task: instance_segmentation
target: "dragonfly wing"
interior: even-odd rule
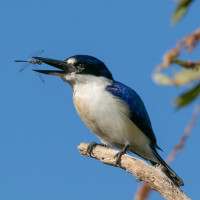
[[[21,67],[22,68],[18,71],[21,72],[31,63],[27,62]]]

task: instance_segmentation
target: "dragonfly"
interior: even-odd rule
[[[33,59],[23,60],[15,60],[15,62],[21,62],[25,63],[18,72],[22,72],[23,71],[31,64],[35,64],[40,65],[42,64],[42,62],[38,60],[31,58]],[[41,54],[44,53],[44,50],[39,50],[35,52],[29,57],[36,57]],[[40,75],[42,74],[37,73],[37,74],[43,83],[45,82],[42,76]],[[37,66],[35,65],[36,70],[37,68]]]

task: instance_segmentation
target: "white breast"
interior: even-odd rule
[[[129,118],[129,108],[120,99],[116,98],[111,94],[105,90],[106,86],[113,82],[104,78],[91,77],[85,81],[83,85],[82,79],[80,82],[78,81],[72,86],[73,90],[73,99],[75,107],[79,115],[83,121],[92,132],[95,133],[102,143],[122,149],[126,144],[131,145],[131,151],[137,153],[145,158],[149,156],[148,154],[149,150],[149,140],[134,124]]]
[[[102,133],[104,128],[112,119],[113,113],[117,112],[117,111],[122,110],[119,112],[128,112],[127,107],[125,106],[117,106],[116,104],[122,103],[116,99],[112,97],[112,95],[105,91],[105,89],[107,85],[112,83],[113,82],[109,80],[104,78],[97,78],[93,77],[92,79],[90,76],[90,81],[83,84],[82,83],[74,85],[73,90],[73,98],[75,107],[78,113],[82,119],[91,130],[93,132],[98,135],[105,134],[103,133]]]

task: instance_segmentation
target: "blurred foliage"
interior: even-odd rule
[[[200,84],[199,82],[196,86],[185,93],[181,95],[173,101],[177,104],[177,107],[178,109],[183,107],[187,105],[187,104],[191,102],[200,95]]]
[[[200,70],[197,71],[192,69],[185,69],[183,70],[178,71],[180,72],[175,73],[175,75],[171,78],[167,75],[159,73],[156,73],[156,71],[153,75],[153,78],[155,82],[161,85],[170,85],[179,86],[183,86],[187,84],[195,81],[200,80]]]
[[[186,61],[178,60],[176,59],[172,59],[171,62],[179,65],[180,66],[181,66],[187,69],[195,69],[197,72],[200,68],[200,62]]]
[[[173,13],[172,23],[175,24],[185,15],[189,7],[189,5],[195,0],[180,0],[177,7],[176,8],[174,14]]]
[[[157,84],[164,85],[169,85],[181,87],[185,86],[189,84],[193,84],[192,89],[190,89],[183,94],[179,96],[173,101],[177,106],[177,108],[181,108],[186,106],[198,97],[200,93],[200,62],[189,61],[185,61],[178,59],[184,49],[189,53],[190,53],[196,48],[200,39],[200,28],[193,33],[188,35],[183,39],[177,42],[176,46],[165,54],[163,57],[163,63],[158,66],[153,75],[153,79]],[[190,5],[194,0],[179,0],[177,6],[173,15],[172,20],[173,24],[176,24],[187,12]],[[174,73],[172,77],[160,72],[174,65],[179,65],[182,69],[175,73]]]
[[[158,66],[153,75],[153,79],[157,84],[164,85],[169,85],[181,87],[185,86],[189,84],[192,85],[192,89],[190,89],[183,94],[178,97],[173,101],[177,106],[177,108],[181,108],[185,106],[186,106],[193,101],[199,96],[200,92],[200,62],[188,61],[184,61],[177,58],[181,55],[181,54],[183,50],[185,50],[189,53],[190,53],[197,47],[198,43],[200,40],[200,28],[193,33],[188,35],[183,39],[177,42],[176,46],[171,50],[166,53],[163,57],[163,63]],[[174,72],[172,77],[163,73],[163,71],[161,74],[161,71],[166,70],[170,67],[174,67],[172,66],[177,65],[181,68],[176,73]]]

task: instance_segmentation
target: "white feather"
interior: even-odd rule
[[[67,62],[69,64],[74,65],[72,64],[76,63],[76,59],[72,57],[72,58],[67,59],[66,63]]]

